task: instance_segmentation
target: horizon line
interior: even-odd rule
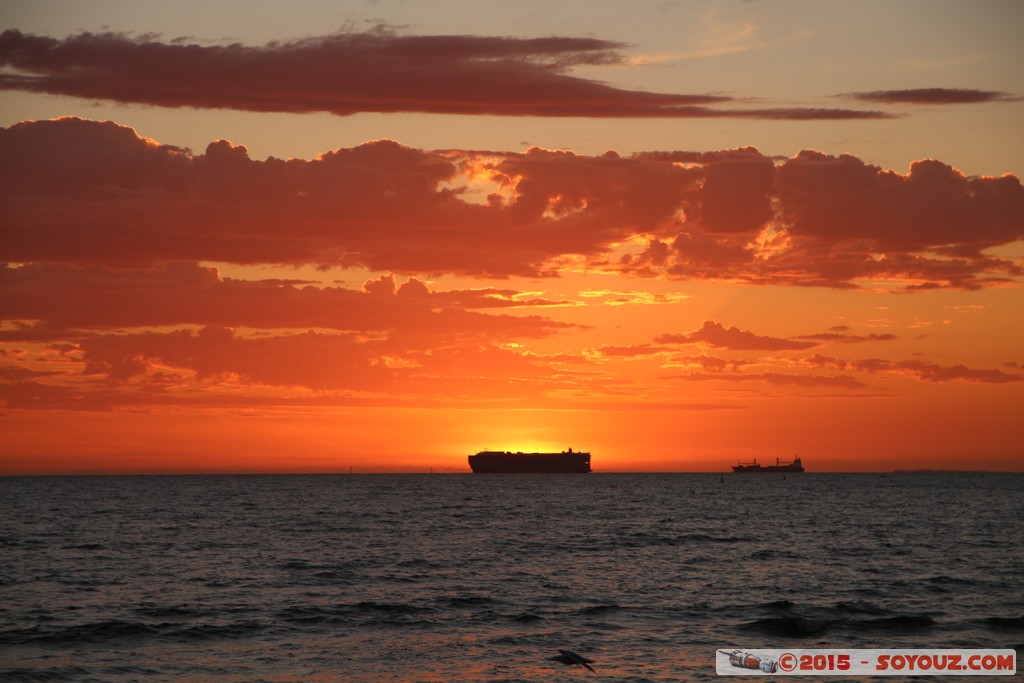
[[[126,472],[87,471],[32,473],[0,473],[0,479],[48,477],[98,477],[225,476],[334,476],[413,475],[474,475],[472,471],[448,469],[440,471],[424,471],[419,469],[371,470],[354,471],[213,471],[209,472],[195,471]],[[865,470],[853,471],[845,470],[804,472],[792,474],[1002,474],[1024,474],[1024,470],[1003,470],[928,468],[898,468],[890,470]],[[729,471],[693,470],[603,470],[586,473],[602,475],[639,474],[654,474],[733,475],[738,473]],[[552,473],[517,473],[531,476],[550,476]],[[514,473],[496,473],[496,476],[507,476]],[[781,473],[783,478],[790,473]],[[770,472],[762,474],[780,474]]]

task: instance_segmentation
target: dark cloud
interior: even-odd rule
[[[685,207],[687,223],[693,223],[710,233],[740,233],[747,234],[757,231],[773,217],[771,202],[776,170],[772,161],[749,147],[744,154],[734,154],[720,159],[710,158],[704,165],[703,182],[693,192]]]
[[[190,44],[183,41],[163,43],[151,36],[136,38],[114,33],[82,33],[62,39],[24,34],[12,29],[0,33],[0,64],[8,69],[0,78],[0,88],[161,106],[236,109],[265,112],[329,112],[343,116],[361,112],[414,112],[524,116],[645,117],[732,117],[793,120],[886,118],[881,112],[822,108],[725,109],[708,106],[726,102],[731,98],[701,94],[667,94],[625,90],[568,74],[571,66],[621,64],[623,44],[595,38],[552,37],[528,39],[458,35],[407,36],[382,28],[364,33],[344,33],[260,46]]]
[[[989,384],[1004,384],[1024,381],[1024,375],[1017,373],[1009,373],[998,369],[970,368],[960,364],[950,366],[946,366],[919,360],[905,360],[899,361],[876,358],[872,359],[850,360],[821,356],[816,354],[804,362],[813,367],[827,367],[840,370],[879,374],[884,373],[900,375],[923,381],[938,383],[956,381]]]
[[[427,339],[440,336],[534,338],[551,334],[573,326],[536,316],[483,314],[472,309],[545,306],[554,303],[535,298],[517,301],[515,291],[495,289],[432,291],[421,282],[411,278],[399,286],[389,274],[364,284],[362,291],[277,280],[236,280],[222,277],[216,268],[178,261],[147,268],[118,268],[40,263],[0,267],[0,288],[5,295],[0,303],[0,317],[7,320],[34,321],[34,325],[9,332],[5,339],[24,338],[34,332],[56,331],[58,335],[86,336],[82,332],[115,328],[154,327],[173,325],[219,326],[277,329],[284,328],[315,328],[367,332],[382,331]]]
[[[101,374],[115,380],[124,381],[145,374],[156,365],[193,374],[198,380],[234,376],[259,384],[283,386],[302,386],[314,389],[344,388],[349,389],[386,389],[393,381],[393,371],[374,357],[372,344],[364,343],[354,334],[327,334],[311,332],[297,335],[279,335],[261,338],[241,338],[228,328],[210,326],[197,331],[182,330],[166,333],[150,332],[95,336],[82,341],[86,375]]]
[[[667,334],[656,337],[655,342],[663,344],[680,344],[703,343],[710,346],[735,350],[762,350],[769,351],[792,350],[803,350],[815,346],[815,342],[804,342],[759,335],[733,327],[726,328],[720,323],[712,321],[705,321],[699,330],[683,334]]]
[[[1012,100],[1012,96],[1005,92],[970,89],[942,88],[920,88],[914,89],[875,91],[851,93],[844,96],[860,101],[883,104],[920,104],[925,105],[970,104]]]
[[[914,162],[906,176],[869,165],[851,155],[833,156],[804,151],[778,168],[774,192],[780,201],[782,222],[790,234],[832,240],[861,240],[878,250],[940,249],[959,255],[976,255],[983,249],[1024,236],[1024,191],[1016,177],[970,178],[948,165],[932,159]]]
[[[683,365],[695,367],[716,372],[721,372],[727,370],[737,370],[752,363],[750,361],[735,359],[727,359],[715,356],[690,356],[674,355],[669,359],[673,365]]]
[[[801,335],[795,338],[819,342],[842,343],[855,343],[881,341],[889,341],[896,340],[898,336],[888,333],[871,333],[866,335],[849,334],[843,331],[805,335]],[[844,330],[849,328],[839,328]]]
[[[51,376],[59,374],[57,371],[41,371],[31,370],[27,368],[12,366],[0,366],[0,381],[7,382],[19,382],[35,378]]]
[[[597,353],[602,356],[608,357],[629,358],[642,358],[664,353],[668,350],[665,346],[648,344],[643,344],[639,345],[622,346],[608,345],[603,345],[597,349]]]
[[[968,177],[940,161],[922,160],[902,174],[872,166],[848,154],[837,157],[807,150],[780,163],[750,148],[704,153],[674,152],[592,156],[533,148],[523,153],[414,149],[386,139],[327,152],[312,160],[252,160],[243,146],[217,140],[201,154],[149,140],[118,124],[70,118],[17,124],[0,133],[0,257],[9,262],[59,262],[136,268],[169,261],[301,264],[358,267],[409,275],[439,273],[494,277],[555,275],[565,257],[628,274],[767,284],[848,288],[879,286],[890,289],[975,288],[1006,283],[1024,274],[1020,265],[988,251],[1024,238],[1024,188],[1016,177]],[[483,180],[492,191],[488,197],[475,196],[474,183]],[[479,298],[481,304],[503,305],[501,294]]]
[[[916,161],[905,175],[871,166],[850,155],[832,156],[806,150],[776,167],[770,195],[773,214],[759,235],[749,231],[735,235],[700,232],[687,221],[672,244],[674,253],[666,260],[668,272],[683,278],[737,280],[750,283],[851,288],[862,286],[858,281],[881,281],[883,287],[912,290],[945,287],[971,289],[1004,283],[1024,273],[1018,263],[986,254],[986,250],[1024,238],[1024,189],[1017,177],[966,177],[958,170],[935,160]],[[622,263],[625,270],[650,268],[644,254]]]
[[[851,376],[841,375],[824,376],[818,375],[800,375],[777,373],[749,373],[745,374],[717,373],[695,373],[676,377],[678,379],[701,381],[752,382],[763,382],[771,385],[804,387],[808,388],[827,387],[850,389],[858,389],[866,387],[865,383]]]

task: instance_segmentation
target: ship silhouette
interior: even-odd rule
[[[750,463],[740,463],[732,468],[734,473],[803,473],[805,470],[802,464],[800,457],[796,456],[792,462],[788,463],[782,463],[777,457],[775,465],[771,465],[763,466],[757,463],[756,458]]]
[[[591,473],[591,454],[587,452],[580,452],[569,449],[560,453],[493,451],[485,450],[467,457],[473,473]]]

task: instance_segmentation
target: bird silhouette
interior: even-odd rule
[[[573,651],[558,649],[560,655],[551,657],[549,659],[560,662],[567,665],[579,665],[595,673],[595,670],[588,664],[595,661],[584,657]]]

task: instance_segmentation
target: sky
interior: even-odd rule
[[[595,471],[726,471],[738,461],[802,458],[810,471],[887,471],[899,469],[1024,470],[1024,187],[1024,45],[1018,40],[1024,5],[1010,0],[825,3],[800,0],[491,2],[192,2],[14,0],[0,12],[0,474],[247,472],[467,472],[466,455],[481,450],[590,450]]]

